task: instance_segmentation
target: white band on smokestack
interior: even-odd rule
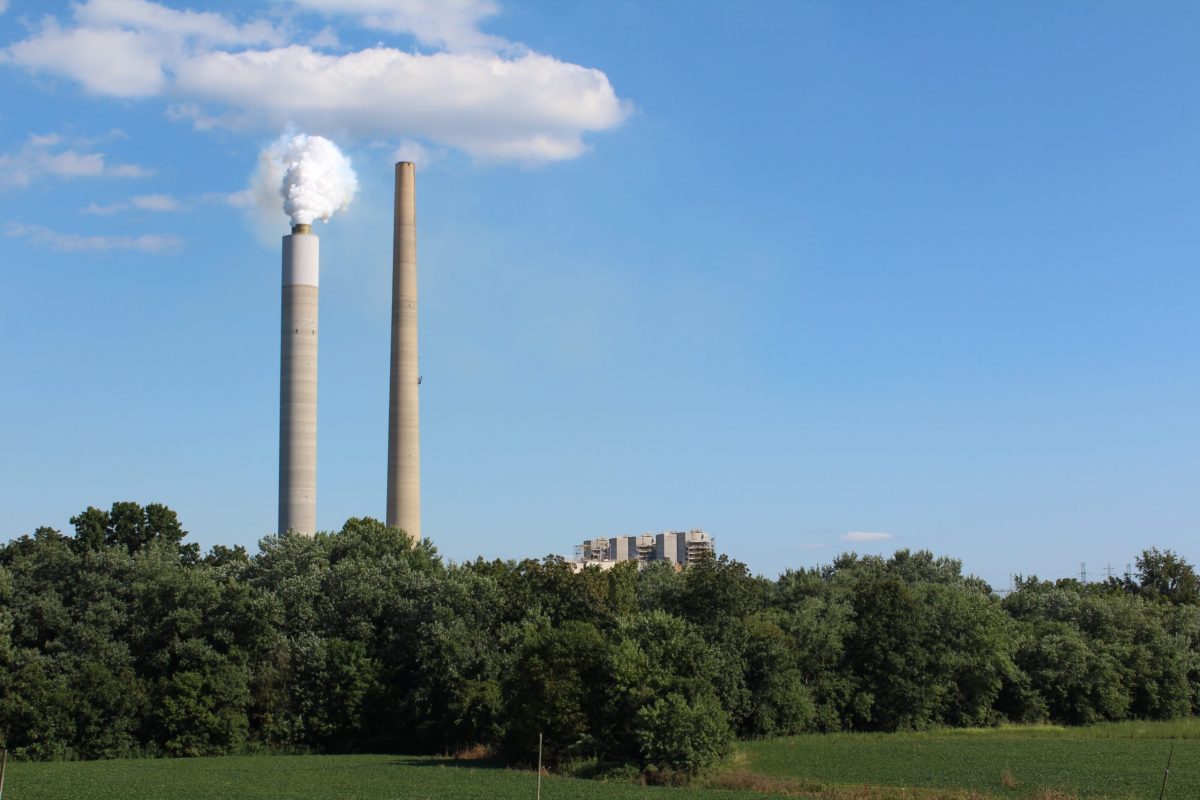
[[[299,233],[283,236],[283,262],[282,285],[305,285],[319,287],[319,238],[312,234]]]

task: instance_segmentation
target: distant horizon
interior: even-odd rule
[[[856,550],[851,542],[844,542],[842,548],[830,547],[828,558],[813,562],[780,567],[774,574],[755,568],[749,563],[721,547],[721,538],[700,527],[640,531],[638,535],[621,533],[605,537],[584,537],[589,538],[612,538],[616,536],[634,536],[647,533],[653,534],[694,530],[701,530],[713,537],[716,557],[724,555],[747,566],[752,574],[775,581],[788,570],[812,569],[827,566],[843,555],[874,556],[889,559],[902,550],[913,552],[930,551],[935,558],[950,558],[962,563],[962,574],[979,578],[986,581],[994,593],[1005,594],[1010,588],[1010,578],[1034,578],[1051,581],[1064,580],[1081,580],[1081,574],[1078,569],[1073,573],[1055,575],[1016,571],[1004,576],[1001,584],[971,567],[964,558],[953,553],[933,551],[928,548],[896,546],[892,550],[882,549],[867,551]],[[448,562],[467,563],[479,559],[518,562],[529,559],[539,562],[552,555],[567,561],[573,561],[573,547],[585,540],[580,539],[572,544],[567,551],[548,551],[539,555],[489,556],[482,553],[475,556],[461,557],[447,556],[432,537],[426,536],[422,541],[429,541],[439,556]],[[1146,551],[1156,548],[1161,551],[1170,550],[1195,566],[1195,562],[1185,553],[1149,544],[1141,548],[1118,568],[1108,563],[1096,570],[1087,562],[1079,562],[1087,565],[1087,583],[1105,583],[1109,577],[1105,569],[1113,566],[1111,578],[1125,578],[1127,566],[1131,575],[1137,575],[1136,560]],[[248,544],[237,542],[222,542],[206,545],[199,543],[203,552],[208,552],[216,545],[244,547],[251,556],[259,551],[259,543],[264,539],[278,534],[268,532]],[[52,524],[37,527],[50,527],[66,535],[72,535],[71,525],[67,522],[60,527]],[[357,515],[346,519],[372,519],[383,525],[383,519],[366,515]],[[341,526],[329,529],[320,529],[317,533],[326,535],[339,533]],[[188,529],[186,520],[181,517],[180,521],[189,537],[184,541],[191,541],[191,533]],[[34,534],[33,529],[10,537]],[[112,505],[101,506],[92,506],[107,511]],[[85,510],[86,506],[73,513],[79,513]],[[162,503],[174,510],[170,503]]]

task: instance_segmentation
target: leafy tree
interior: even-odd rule
[[[782,620],[778,623],[791,639],[796,652],[796,662],[802,681],[812,697],[814,706],[811,729],[825,732],[842,730],[843,717],[854,695],[855,680],[842,667],[845,657],[845,646],[853,627],[853,609],[849,599],[831,591],[814,572],[804,577],[794,573],[785,573],[780,580],[790,594],[802,581],[811,587],[794,593],[781,603]],[[810,579],[817,580],[814,589]]]
[[[879,572],[862,577],[857,583],[852,594],[854,627],[847,639],[844,654],[844,668],[855,677],[856,689],[849,721],[854,728],[873,730],[895,730],[927,727],[932,720],[936,691],[929,680],[930,654],[923,630],[920,598],[915,590],[899,577]]]
[[[29,649],[14,652],[6,665],[5,693],[0,699],[0,727],[6,747],[18,756],[43,760],[63,759],[74,754],[71,744],[75,737],[74,719],[72,713],[72,691],[66,675],[58,668],[53,658]]]
[[[510,720],[503,747],[510,757],[528,763],[536,757],[539,732],[544,738],[544,760],[551,765],[594,753],[603,743],[608,727],[605,698],[611,658],[609,644],[592,623],[571,620],[555,627],[545,627],[531,632],[522,647],[511,674],[505,681],[504,692]]]
[[[1155,547],[1144,551],[1136,560],[1138,587],[1139,593],[1153,599],[1160,599],[1177,605],[1184,604],[1195,605],[1200,603],[1200,582],[1193,567],[1186,561],[1170,550],[1160,551]]]
[[[1200,603],[1193,567],[1171,551],[1146,550],[1138,560],[1138,578],[1101,584],[1025,579],[1002,601],[952,559],[902,549],[889,558],[843,554],[824,567],[789,571],[769,582],[724,556],[681,570],[662,564],[576,571],[560,559],[443,564],[435,549],[369,518],[352,518],[337,532],[266,537],[252,556],[245,548],[216,546],[203,556],[167,506],[120,502],[72,516],[73,536],[45,527],[0,546],[0,740],[17,755],[33,758],[101,758],[136,754],[196,755],[235,752],[245,747],[431,752],[489,744],[516,761],[532,761],[540,731],[550,764],[579,759],[636,765],[654,783],[683,781],[725,757],[732,736],[773,736],[806,730],[893,729],[1050,719],[1071,723],[1130,718],[1164,718],[1200,712]]]
[[[794,735],[808,729],[812,723],[816,712],[813,700],[800,667],[800,653],[794,641],[780,625],[782,615],[760,612],[746,619],[741,657],[745,682],[750,698],[749,711],[736,730],[742,736]]]
[[[69,519],[76,530],[74,546],[78,552],[97,551],[106,546],[122,547],[133,554],[156,542],[165,543],[176,550],[179,557],[190,562],[199,558],[199,546],[181,544],[187,533],[183,530],[174,511],[161,504],[150,504],[144,508],[134,502],[123,501],[114,503],[108,513],[92,507]]]
[[[605,700],[614,723],[614,731],[607,741],[606,754],[611,757],[635,759],[640,755],[630,748],[635,736],[631,726],[638,711],[668,693],[676,693],[691,701],[703,694],[717,698],[714,682],[721,666],[720,653],[709,645],[691,623],[660,611],[632,616],[622,620],[612,652],[610,673]]]
[[[1030,677],[1034,686],[1045,701],[1051,720],[1069,724],[1085,724],[1103,720],[1123,719],[1129,709],[1130,698],[1122,685],[1119,667],[1109,654],[1093,650],[1078,630],[1063,622],[1048,622],[1034,627],[1033,634],[1018,651],[1018,662]]]
[[[670,782],[674,772],[691,777],[710,767],[728,755],[732,742],[732,738],[727,717],[712,695],[703,694],[691,699],[679,693],[672,692],[637,710],[634,727],[637,745],[645,768],[662,782]]]
[[[716,634],[729,621],[743,619],[763,606],[770,592],[768,582],[752,575],[745,564],[722,555],[718,557],[704,557],[683,571],[681,585],[671,604],[665,609]]]
[[[245,673],[236,663],[206,653],[192,668],[176,670],[156,681],[153,719],[164,753],[175,756],[194,756],[222,754],[237,750],[245,741],[248,733],[248,720],[245,709],[249,702]]]

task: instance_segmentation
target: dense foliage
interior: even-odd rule
[[[204,555],[186,537],[173,511],[163,506],[116,503],[108,512],[90,508],[72,519],[73,536],[45,527],[0,547],[0,740],[16,754],[31,758],[98,758],[136,754],[199,755],[268,750],[452,752],[482,744],[519,763],[534,759],[540,732],[549,764],[582,760],[632,765],[661,780],[696,773],[727,754],[732,739],[814,731],[897,730],[1044,720],[1067,722],[1172,717],[1200,712],[1200,601],[1193,567],[1171,552],[1143,552],[1136,576],[1101,584],[1025,579],[1003,600],[953,560],[900,550],[891,559],[842,555],[827,567],[787,571],[776,582],[750,575],[744,565],[721,556],[679,572],[662,565],[576,572],[560,560],[447,564],[434,551],[371,519],[351,519],[338,533],[264,538],[257,554],[217,546]]]

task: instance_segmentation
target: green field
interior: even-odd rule
[[[1008,798],[1075,797],[1093,800],[1101,798],[1158,798],[1170,747],[1175,746],[1167,798],[1200,798],[1200,719],[1165,723],[1125,723],[1078,728],[1048,726],[953,730],[914,734],[851,734],[813,735],[742,744],[735,767],[714,781],[727,786],[755,786],[818,796],[836,796],[833,790],[864,786],[956,790],[985,797]],[[913,792],[911,796],[954,797],[954,792]],[[755,776],[773,779],[755,782]]]
[[[1156,724],[1129,723],[1069,729],[1048,726],[948,731],[914,734],[853,734],[815,735],[741,744],[732,764],[698,786],[680,790],[554,777],[545,778],[542,795],[545,800],[669,800],[696,797],[712,800],[763,800],[765,793],[838,800],[1035,798],[1043,800],[1157,799],[1169,747],[1176,748],[1167,797],[1176,800],[1200,798],[1200,719]],[[386,755],[347,756],[260,756],[55,763],[10,763],[3,800],[201,800],[210,798],[260,800],[392,800],[396,798],[437,798],[441,800],[503,800],[534,797],[535,775],[441,758]]]
[[[386,755],[358,755],[350,756],[254,756],[184,759],[155,759],[88,762],[10,764],[3,800],[277,800],[425,800],[501,800],[534,798],[536,777],[533,772],[460,766],[447,759]],[[681,797],[675,790],[548,776],[543,783],[543,800],[649,800]],[[761,800],[762,795],[711,790],[696,793],[717,800]]]

